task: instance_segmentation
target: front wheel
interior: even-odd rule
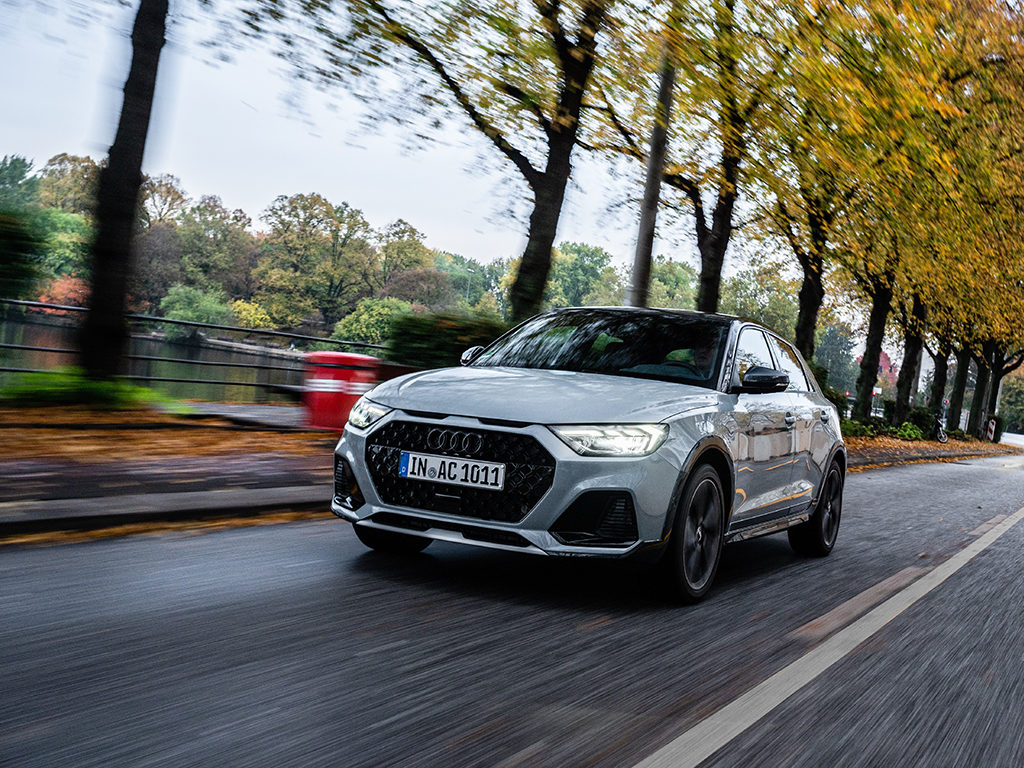
[[[808,521],[788,530],[789,542],[796,553],[806,556],[821,557],[828,555],[835,545],[841,518],[843,491],[843,475],[838,463],[833,461],[826,475],[815,511]]]
[[[354,528],[357,536],[364,545],[372,549],[393,554],[412,554],[422,551],[431,543],[431,539],[424,537],[416,536],[378,529],[355,524]]]
[[[711,466],[705,465],[698,468],[688,482],[676,512],[669,544],[663,564],[671,593],[684,602],[692,603],[701,600],[709,590],[716,574],[722,551],[725,521],[725,511],[721,482],[716,471]]]
[[[937,429],[937,439],[941,444],[945,444],[948,440],[948,436],[944,429],[940,425]]]

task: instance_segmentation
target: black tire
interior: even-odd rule
[[[355,524],[354,528],[357,536],[364,545],[375,550],[395,554],[414,554],[423,550],[433,541],[428,538],[377,529]]]
[[[702,465],[696,469],[688,481],[675,513],[672,532],[662,563],[667,585],[672,596],[686,603],[695,603],[704,598],[713,583],[721,557],[724,535],[726,513],[721,483],[717,473],[710,465]]]
[[[788,534],[790,544],[794,551],[802,556],[823,557],[828,555],[834,547],[838,533],[841,518],[844,477],[838,463],[834,461],[830,466],[822,485],[822,491],[813,514],[807,522],[789,529]]]
[[[948,436],[944,429],[940,426],[937,430],[937,439],[940,444],[944,444],[948,442]]]

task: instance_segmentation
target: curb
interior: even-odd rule
[[[991,458],[1006,456],[1020,455],[1021,451],[1015,450],[994,452],[960,453],[925,453],[906,456],[896,459],[880,457],[867,457],[863,456],[849,457],[848,464],[849,469],[869,469],[903,465],[907,464],[927,462],[941,462],[949,460]]]
[[[328,512],[333,491],[332,484],[311,485],[258,489],[200,491],[175,493],[139,494],[95,498],[21,501],[0,503],[0,536],[67,530],[91,530],[139,522],[196,520],[214,517],[241,516],[256,516],[273,512],[321,509]]]

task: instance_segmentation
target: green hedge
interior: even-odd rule
[[[874,437],[876,433],[875,429],[871,426],[863,424],[857,421],[850,419],[841,419],[841,432],[844,437]]]
[[[388,359],[399,364],[427,368],[459,366],[462,353],[470,347],[489,344],[508,330],[508,325],[498,319],[484,316],[468,316],[452,314],[436,314],[432,315],[408,315],[395,320],[388,343]]]
[[[68,367],[46,372],[16,374],[0,390],[0,405],[6,406],[27,407],[59,405],[82,405],[117,410],[125,409],[148,408],[160,405],[166,408],[174,408],[174,401],[158,392],[120,379],[108,380],[96,380],[88,378],[80,368]]]
[[[930,408],[924,407],[914,407],[908,415],[907,421],[914,425],[926,435],[931,434],[934,421],[934,417]]]
[[[909,422],[903,422],[893,435],[901,440],[916,441],[921,440],[925,437],[923,431],[915,425]]]

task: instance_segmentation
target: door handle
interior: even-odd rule
[[[792,413],[787,413],[785,416],[785,422],[787,427],[791,427],[795,424],[796,418]]]
[[[828,423],[829,419],[829,412],[824,409],[820,411],[820,418],[823,423]]]

